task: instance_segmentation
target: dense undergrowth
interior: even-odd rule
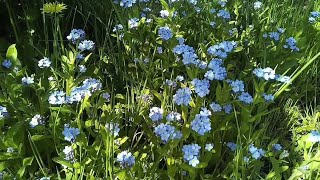
[[[202,179],[320,179],[320,150],[318,73],[320,50],[320,7],[318,1],[285,1],[219,0],[212,1],[200,0],[139,0],[135,1],[125,0],[108,1],[86,0],[62,1],[58,2],[29,0],[17,1],[0,1],[1,10],[0,33],[0,132],[0,179]]]

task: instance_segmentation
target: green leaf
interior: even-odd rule
[[[10,46],[9,47],[6,54],[6,58],[10,60],[11,60],[11,61],[14,66],[21,67],[21,64],[17,57],[18,55],[17,49],[16,48],[16,44],[13,44]]]
[[[17,55],[18,55],[16,47],[16,44],[13,44],[10,46],[9,47],[6,54],[6,58],[13,61],[17,60]]]
[[[52,159],[54,160],[53,161],[57,162],[59,164],[66,166],[70,168],[73,168],[73,165],[70,163],[68,163],[70,162],[60,157],[56,157]]]

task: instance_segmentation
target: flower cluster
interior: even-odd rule
[[[184,39],[180,37],[181,38],[177,38],[178,42],[179,40],[179,44],[173,48],[173,52],[177,55],[182,55],[182,61],[184,65],[192,65],[190,64],[198,65],[200,60],[198,58],[198,54],[197,56],[196,52],[193,47],[189,46],[184,44]]]
[[[81,41],[85,39],[85,35],[86,35],[85,31],[81,29],[73,29],[67,37],[67,39],[73,43],[74,44],[78,43],[77,42],[77,41]]]
[[[309,22],[310,23],[314,24],[315,23],[316,23],[320,16],[320,12],[318,11],[314,11],[310,13]]]
[[[170,122],[175,121],[180,121],[181,119],[181,114],[177,112],[171,112],[166,116],[166,120]]]
[[[273,144],[272,147],[275,151],[281,151],[282,150],[282,146],[279,144]]]
[[[257,1],[255,2],[254,2],[253,6],[255,10],[261,9],[263,4],[261,3],[263,2]]]
[[[159,120],[163,119],[163,109],[162,109],[158,107],[152,107],[150,110],[149,116],[151,119],[151,120],[155,122],[155,121],[159,121]]]
[[[213,112],[220,112],[222,109],[222,107],[218,104],[214,102],[213,102],[209,105]]]
[[[160,37],[164,40],[168,40],[173,37],[172,30],[167,26],[163,27],[160,27],[158,33]]]
[[[253,97],[247,92],[242,92],[240,96],[238,97],[240,101],[246,103],[246,104],[250,104],[253,103]]]
[[[314,130],[310,132],[309,135],[309,139],[307,139],[311,142],[315,142],[313,143],[320,142],[320,131],[316,131]]]
[[[208,65],[208,68],[211,69],[207,71],[204,76],[206,79],[213,80],[224,80],[226,78],[227,74],[226,68],[224,67],[223,66],[223,61],[221,59],[213,58]]]
[[[209,47],[208,50],[207,50],[210,55],[223,59],[227,58],[228,54],[232,52],[237,46],[237,43],[234,41],[224,41],[220,43]]]
[[[117,155],[117,159],[116,159],[120,164],[123,168],[128,167],[132,167],[135,163],[135,158],[132,154],[131,152],[127,151],[123,151]]]
[[[9,116],[9,114],[6,107],[2,106],[0,106],[0,119],[1,119],[5,117]]]
[[[194,87],[194,89],[197,95],[201,97],[203,97],[209,94],[210,92],[209,88],[210,86],[210,82],[208,80],[204,79],[205,80],[200,80],[196,78],[191,81],[193,82],[191,82]]]
[[[234,152],[236,150],[237,146],[238,145],[232,142],[228,142],[227,145],[228,148],[230,148],[230,150]]]
[[[54,91],[54,92],[50,94],[49,99],[48,99],[50,104],[56,105],[60,105],[66,103],[72,104],[72,103],[81,101],[85,96],[89,96],[89,97],[96,91],[101,90],[102,86],[101,82],[99,80],[91,78],[87,78],[89,79],[84,80],[82,84],[82,86],[72,88],[71,91],[70,95],[66,95],[66,93],[62,91]]]
[[[229,20],[231,17],[230,12],[229,12],[225,10],[222,9],[218,11],[217,16],[223,18],[225,20]]]
[[[106,126],[106,130],[110,133],[113,134],[114,137],[117,137],[118,136],[120,131],[119,124],[117,123],[106,123],[105,128]]]
[[[39,125],[43,125],[44,123],[43,117],[42,117],[38,114],[34,116],[31,120],[29,124],[31,128],[33,128]]]
[[[227,82],[231,85],[232,89],[232,91],[235,93],[242,92],[246,91],[244,89],[244,82],[240,80],[236,80],[234,81],[230,80]]]
[[[130,29],[134,29],[138,27],[138,24],[140,20],[137,18],[132,18],[128,20],[129,28]]]
[[[83,40],[80,44],[79,42],[78,49],[81,51],[89,50],[87,51],[89,51],[94,49],[95,45],[95,43],[93,41],[89,40]]]
[[[10,60],[6,59],[2,62],[2,66],[3,66],[8,69],[12,66],[12,62]]]
[[[263,95],[263,99],[264,98],[266,102],[272,102],[274,100],[274,96],[272,94],[268,94],[264,93]]]
[[[205,149],[208,151],[210,151],[214,148],[214,144],[210,143],[209,143],[205,145]]]
[[[252,157],[255,159],[259,159],[263,156],[265,156],[265,151],[263,149],[259,148],[260,149],[256,148],[252,143],[249,147],[249,152],[250,152]]]
[[[211,123],[209,117],[211,114],[211,113],[208,109],[204,108],[203,107],[199,114],[196,115],[194,120],[191,123],[191,129],[198,133],[198,134],[203,135],[207,132],[211,131]]]
[[[186,87],[187,88],[184,88],[178,89],[176,93],[173,97],[174,102],[178,105],[183,105],[188,106],[192,99],[191,94],[192,96],[192,93],[190,89]]]
[[[200,151],[201,147],[197,144],[191,144],[187,145],[184,145],[182,149],[184,160],[188,162],[190,166],[196,167],[199,162],[199,158],[198,160],[200,153]]]
[[[34,77],[32,76],[30,77],[23,77],[21,80],[23,85],[30,85],[34,83]]]
[[[300,51],[300,50],[296,45],[296,40],[292,37],[288,37],[290,38],[286,39],[286,43],[283,47],[287,49],[288,48],[292,50],[293,51]]]
[[[64,156],[65,154],[65,159],[72,162],[73,164],[76,160],[74,154],[74,149],[73,151],[72,146],[65,146],[64,151],[63,149]]]
[[[253,70],[253,74],[257,76],[258,78],[262,78],[266,80],[274,80],[284,83],[288,83],[290,81],[290,77],[286,76],[282,76],[275,73],[275,70],[271,69],[273,68],[268,67],[266,68],[257,68]]]
[[[284,32],[284,29],[282,28],[278,28],[277,31],[270,32],[268,33],[264,33],[263,36],[265,38],[271,38],[269,39],[276,41],[277,43],[280,39],[281,34],[285,33]]]
[[[132,7],[136,2],[136,0],[118,0],[120,1],[116,0],[114,2],[114,3],[118,4],[122,7],[127,8]]]
[[[64,139],[67,141],[72,142],[74,142],[76,138],[80,133],[80,130],[77,128],[69,127],[67,124],[66,126],[65,124],[64,129],[62,133],[64,135]]]
[[[41,69],[42,68],[50,67],[51,63],[50,59],[46,57],[44,57],[44,58],[38,61],[38,65]]]
[[[182,134],[181,132],[176,130],[175,127],[168,124],[167,124],[162,123],[155,127],[154,133],[165,143],[166,143],[171,140],[177,140],[182,138]]]

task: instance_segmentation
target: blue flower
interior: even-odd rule
[[[238,97],[240,101],[246,103],[246,104],[250,104],[253,103],[253,99],[251,95],[250,94],[246,92],[242,92],[240,96]]]
[[[274,100],[274,96],[272,94],[268,94],[264,93],[263,96],[266,102],[270,102]]]
[[[207,62],[203,61],[199,61],[197,65],[200,69],[205,69],[207,66]]]
[[[226,68],[221,66],[217,67],[211,70],[209,70],[205,73],[204,77],[209,80],[224,80],[226,78],[227,74]]]
[[[6,107],[2,106],[0,106],[0,119],[1,119],[5,117],[9,116],[9,114]]]
[[[29,85],[34,83],[34,77],[32,76],[30,77],[23,77],[22,80],[21,79],[23,85]]]
[[[244,162],[247,163],[249,162],[250,158],[245,156],[244,158]]]
[[[77,41],[81,41],[84,40],[86,34],[84,30],[80,29],[73,29],[67,37],[67,39],[73,43],[74,44],[78,43],[77,42]]]
[[[179,44],[179,45],[183,45],[185,41],[186,40],[182,37],[177,37],[176,39],[178,40]]]
[[[320,131],[316,131],[314,130],[309,133],[309,138],[307,139],[311,142],[317,143],[315,142],[320,142]]]
[[[186,87],[187,88],[184,88],[178,89],[176,93],[173,98],[174,102],[178,105],[184,105],[188,106],[190,102],[192,99],[191,95],[192,93],[190,89]]]
[[[286,31],[285,30],[284,28],[277,28],[278,32],[282,34]]]
[[[55,92],[51,93],[48,100],[50,104],[56,105],[60,105],[65,103],[66,101],[66,96],[65,96],[66,94],[62,91],[53,91]]]
[[[160,37],[164,40],[168,40],[173,37],[173,35],[171,29],[169,27],[165,26],[166,27],[160,27],[158,33]]]
[[[121,7],[128,8],[133,6],[136,2],[136,0],[120,0],[119,4]]]
[[[99,80],[91,78],[88,78],[82,82],[82,86],[77,87],[73,87],[69,96],[66,96],[66,102],[70,104],[81,101],[85,96],[89,96],[89,98],[92,94],[93,93],[98,90],[101,90],[102,86],[102,84]]]
[[[71,142],[74,142],[76,138],[76,135],[77,137],[80,133],[80,130],[77,128],[76,128],[65,126],[63,131],[62,133],[64,136],[64,140]]]
[[[226,7],[225,6],[228,0],[218,0],[218,4],[222,7]]]
[[[106,130],[110,133],[112,133],[114,137],[117,137],[118,136],[120,131],[119,124],[117,123],[106,123],[105,128],[106,126]]]
[[[200,151],[201,147],[197,144],[193,144],[195,143],[188,145],[183,145],[182,149],[184,160],[188,162],[191,166],[195,167],[199,162],[198,157],[199,159]]]
[[[176,82],[177,81],[181,82],[184,81],[184,77],[180,75],[179,74],[176,78]]]
[[[6,59],[5,59],[2,64],[3,67],[4,65],[4,67],[9,69],[12,65],[12,62],[10,60]]]
[[[39,125],[43,125],[44,124],[43,117],[42,117],[38,114],[34,116],[33,117],[30,122],[29,124],[31,128],[33,128]]]
[[[272,146],[275,151],[279,151],[282,150],[282,146],[279,144],[273,144]]]
[[[276,75],[276,80],[282,83],[290,83],[288,82],[292,79],[288,76],[286,76]]]
[[[103,93],[102,96],[106,101],[110,101],[110,97],[111,97],[109,93]]]
[[[269,32],[269,36],[271,40],[272,39],[276,41],[279,41],[280,39],[280,33],[278,32]]]
[[[123,30],[123,25],[121,24],[119,24],[115,26],[112,31],[114,32],[118,32],[122,30]]]
[[[181,132],[176,130],[175,127],[168,124],[167,124],[162,123],[155,127],[154,133],[165,143],[166,143],[170,140],[177,140],[182,138],[182,134]]]
[[[274,70],[269,67],[263,69],[261,68],[257,68],[253,70],[253,74],[260,78],[264,78],[266,80],[271,80],[276,79],[276,74]]]
[[[211,112],[209,116],[209,114],[204,114],[206,113],[202,114],[201,113],[196,115],[194,120],[191,123],[191,129],[198,133],[198,134],[203,135],[207,132],[211,131],[211,123],[209,117],[211,114]]]
[[[168,18],[170,14],[169,15],[169,11],[165,10],[161,10],[160,12],[160,16],[163,18]]]
[[[196,78],[191,81],[193,82],[191,82],[195,89],[195,93],[196,92],[198,96],[203,97],[207,95],[208,93],[209,95],[210,89],[209,91],[210,84],[208,80],[204,79],[205,80],[200,80]]]
[[[209,47],[207,51],[208,51],[209,54],[217,57],[223,59],[227,58],[227,55],[233,51],[237,46],[237,43],[234,41],[224,41],[220,43]]]
[[[163,52],[163,48],[161,47],[157,47],[157,50],[158,54],[162,54]]]
[[[211,20],[210,25],[213,29],[214,28],[216,27],[216,22],[212,21]]]
[[[217,14],[217,16],[222,18],[226,20],[229,20],[231,17],[229,12],[225,10],[219,10]]]
[[[262,6],[262,2],[258,1],[257,0],[254,4],[254,6],[253,6],[255,10],[257,10],[261,8]]]
[[[252,143],[249,147],[249,151],[254,159],[261,159],[262,156],[265,156],[265,152],[264,150],[260,148],[261,149],[256,148]]]
[[[194,5],[196,5],[198,0],[188,0],[188,2]]]
[[[222,109],[222,107],[218,104],[214,102],[213,102],[209,105],[213,112],[220,112]]]
[[[287,39],[286,40],[287,45],[286,43],[283,47],[287,49],[288,48],[289,48],[293,51],[300,51],[300,50],[296,45],[296,40],[292,37],[290,37]]]
[[[79,72],[82,73],[86,72],[87,70],[86,66],[84,65],[79,65]]]
[[[128,20],[129,28],[130,29],[137,28],[138,27],[139,19],[137,18],[132,18]]]
[[[80,44],[79,42],[78,48],[80,51],[91,50],[93,50],[95,46],[95,43],[93,41],[89,40],[86,40],[82,41]]]
[[[238,145],[232,142],[228,142],[227,145],[228,148],[230,148],[230,150],[234,152],[236,150],[237,146]]]
[[[131,152],[127,151],[123,151],[117,155],[117,160],[116,158],[117,162],[119,162],[121,166],[121,167],[125,168],[128,167],[132,167],[135,163],[135,158],[132,154]]]
[[[232,108],[233,108],[231,104],[226,104],[228,105],[224,105],[223,108],[225,112],[225,113],[230,114],[232,110]]]
[[[65,153],[65,160],[71,161],[73,164],[76,160],[74,155],[74,151],[72,147],[73,146],[65,146],[64,150],[63,151],[64,155]]]
[[[152,121],[158,121],[162,119],[163,117],[163,110],[161,108],[157,107],[152,107],[150,110],[149,117],[150,117]]]
[[[172,112],[174,111],[170,112],[166,117],[166,120],[170,122],[173,121],[180,121],[181,119],[181,114],[177,112]]]
[[[46,57],[44,57],[44,58],[38,61],[38,66],[41,68],[50,67],[51,63],[50,59]]]
[[[214,144],[210,143],[209,143],[205,145],[205,149],[208,151],[210,151],[214,148]]]
[[[314,11],[310,13],[309,22],[309,23],[313,23],[311,24],[316,23],[317,20],[320,16],[320,12],[316,11]]]
[[[233,80],[229,81],[230,86],[231,84],[232,90],[235,94],[236,93],[240,92],[244,92],[244,82],[240,80],[231,81]]]
[[[81,61],[85,59],[83,58],[85,58],[83,54],[79,53],[78,55],[77,53],[76,60]]]

